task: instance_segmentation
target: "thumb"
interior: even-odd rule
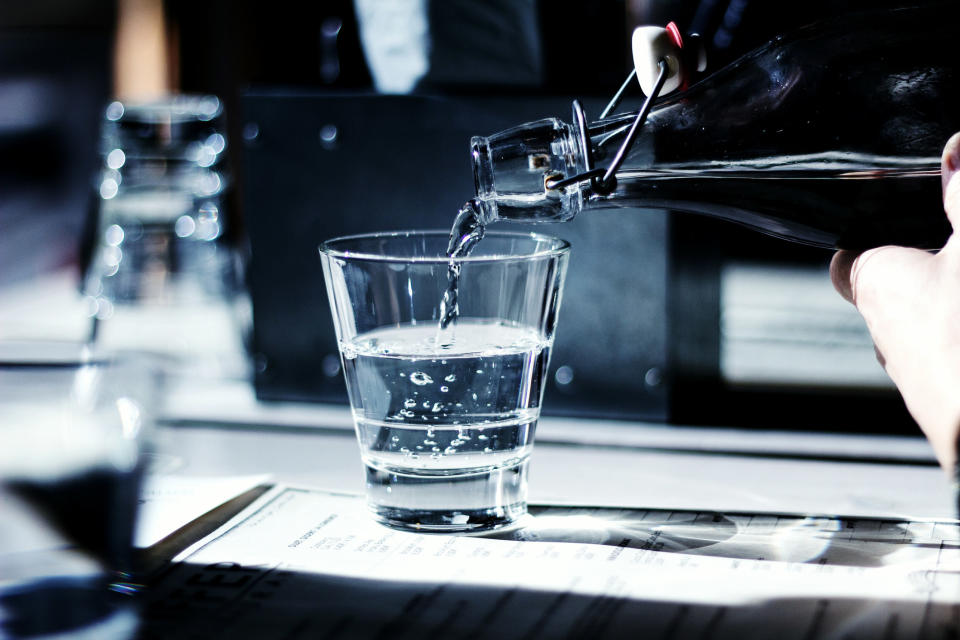
[[[944,148],[941,160],[941,173],[944,204],[945,210],[954,228],[957,229],[960,224],[960,179],[954,179],[960,172],[960,131],[949,139]]]
[[[855,305],[870,325],[875,313],[884,308],[888,310],[902,298],[910,296],[933,256],[926,251],[895,246],[884,246],[859,253],[844,251],[837,252],[831,262],[831,279],[838,292],[847,300]]]
[[[846,250],[840,250],[835,253],[830,264],[830,276],[832,284],[838,293],[848,302],[852,303],[854,302],[851,278],[851,273],[854,262],[860,254],[857,252]]]

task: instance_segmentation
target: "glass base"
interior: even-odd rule
[[[510,505],[500,508],[477,511],[459,510],[440,510],[436,511],[386,508],[375,505],[369,505],[376,520],[386,526],[407,531],[426,533],[470,533],[497,530],[514,525],[517,519],[526,514],[527,506],[525,502]]]
[[[504,466],[475,469],[448,470],[441,474],[424,474],[422,469],[381,468],[367,464],[366,468],[368,505],[375,519],[388,527],[409,531],[445,533],[467,533],[493,530],[511,526],[526,513],[527,477],[528,460],[524,459]]]

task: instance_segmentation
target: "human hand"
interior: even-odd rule
[[[878,358],[900,391],[908,409],[930,442],[942,467],[952,475],[957,467],[957,446],[960,433],[960,132],[948,141],[942,156],[942,176],[944,208],[954,230],[943,249],[936,253],[894,246],[886,246],[859,253],[840,250],[831,261],[831,280],[840,294],[855,305],[865,320],[876,347]]]

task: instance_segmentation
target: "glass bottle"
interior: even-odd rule
[[[585,172],[588,142],[594,167],[608,167],[636,114],[620,114],[583,126],[548,118],[471,141],[478,206],[484,223],[508,219],[521,222],[568,221],[583,210],[622,207],[668,209],[727,219],[784,239],[817,246],[860,249],[892,243],[927,248],[940,248],[951,230],[941,207],[940,155],[943,144],[960,126],[960,78],[952,49],[960,19],[960,3],[856,14],[806,27],[776,39],[689,87],[656,103],[611,184],[602,189],[587,179],[559,189],[550,184]]]

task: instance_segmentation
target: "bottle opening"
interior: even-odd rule
[[[481,136],[474,136],[471,140],[471,150],[476,198],[476,206],[481,209],[485,222],[491,222],[497,218],[496,195],[493,166],[488,138]]]

